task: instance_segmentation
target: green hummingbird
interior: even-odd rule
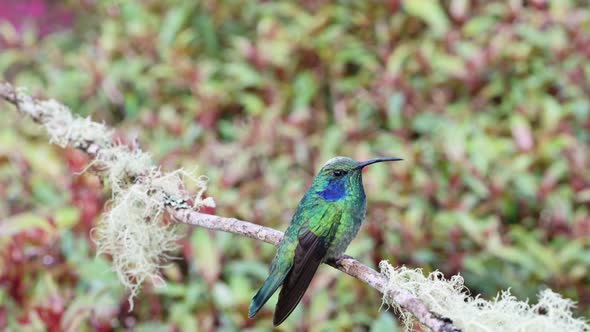
[[[341,256],[357,233],[366,213],[366,199],[362,181],[362,169],[366,166],[379,162],[403,160],[399,158],[377,158],[363,162],[359,162],[347,157],[336,157],[329,160],[320,170],[306,194],[302,198],[279,246],[276,255],[271,263],[269,275],[260,289],[253,298],[249,310],[249,318],[253,317],[282,284],[282,287],[274,314],[273,323],[276,327],[290,315],[303,296],[320,264],[329,259],[335,259]]]

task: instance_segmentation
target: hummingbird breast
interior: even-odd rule
[[[328,251],[327,258],[338,258],[344,253],[348,246],[357,234],[359,230],[366,213],[366,201],[364,191],[360,191],[356,196],[340,202],[339,206],[342,210],[341,218],[337,226],[335,237]]]

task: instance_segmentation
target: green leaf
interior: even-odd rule
[[[555,98],[548,96],[546,96],[543,101],[543,127],[547,129],[554,129],[558,124],[561,118],[568,113],[563,109]]]
[[[204,45],[205,50],[209,55],[216,56],[219,51],[219,42],[216,27],[210,15],[206,13],[196,16],[193,22],[193,26],[197,28],[198,34]]]
[[[316,95],[318,87],[315,81],[315,77],[309,72],[302,72],[295,77],[293,90],[294,92],[293,108],[296,110],[308,107],[313,97]]]
[[[55,216],[55,220],[57,227],[60,231],[62,230],[69,229],[74,226],[79,219],[80,215],[79,209],[75,207],[63,207],[56,211]]]
[[[402,127],[403,121],[402,113],[403,107],[405,103],[405,96],[401,93],[393,93],[388,99],[387,107],[388,123],[389,128],[394,129],[399,129]]]
[[[430,26],[436,36],[441,36],[445,34],[449,27],[449,20],[440,4],[439,0],[403,0],[403,7],[406,12],[423,20]]]
[[[257,115],[264,111],[265,105],[262,99],[255,94],[251,93],[244,93],[239,95],[238,99],[239,103],[243,105],[247,112],[252,115]]]
[[[174,40],[185,22],[187,17],[190,12],[186,8],[180,7],[171,8],[166,14],[162,23],[159,36],[160,43],[168,47]]]

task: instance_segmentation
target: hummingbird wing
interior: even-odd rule
[[[275,256],[271,264],[269,275],[262,286],[253,298],[249,308],[249,318],[254,317],[262,307],[282,284],[292,267],[294,260],[296,248],[299,241],[298,237],[301,232],[302,228],[310,228],[310,221],[322,219],[328,210],[328,206],[319,204],[315,201],[311,201],[310,204],[306,204],[305,195],[295,213],[289,226],[286,231]]]
[[[324,214],[313,228],[302,227],[298,235],[298,243],[296,248],[292,267],[284,280],[274,315],[273,324],[276,326],[280,324],[290,315],[302,298],[320,264],[324,261],[335,234],[336,229],[341,216],[341,211],[334,214],[328,213],[330,220],[324,220],[327,216]]]

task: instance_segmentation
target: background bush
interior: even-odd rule
[[[590,88],[590,12],[585,1],[387,1],[312,1],[296,2],[198,1],[70,1],[64,4],[41,1],[8,1],[0,31],[0,70],[3,79],[28,88],[32,93],[62,101],[78,113],[113,125],[124,142],[136,139],[167,171],[182,167],[210,177],[209,193],[219,205],[213,212],[284,230],[317,169],[333,155],[347,155],[360,160],[378,156],[400,156],[406,161],[367,169],[364,178],[368,199],[367,220],[347,252],[372,267],[385,258],[393,264],[462,274],[472,292],[489,298],[508,286],[517,297],[532,297],[546,286],[579,302],[579,314],[590,314],[590,104],[587,96]],[[273,307],[268,304],[256,321],[247,319],[248,302],[265,278],[275,247],[232,235],[185,228],[178,260],[165,270],[168,288],[146,287],[129,313],[125,294],[104,257],[95,258],[89,234],[110,195],[92,174],[71,175],[83,169],[89,159],[78,151],[50,146],[42,130],[4,104],[0,129],[0,273],[0,328],[60,328],[109,330],[116,328],[195,330],[268,329]],[[284,326],[304,328],[388,330],[396,326],[395,314],[378,310],[382,299],[373,289],[330,268],[321,268],[303,302]]]

